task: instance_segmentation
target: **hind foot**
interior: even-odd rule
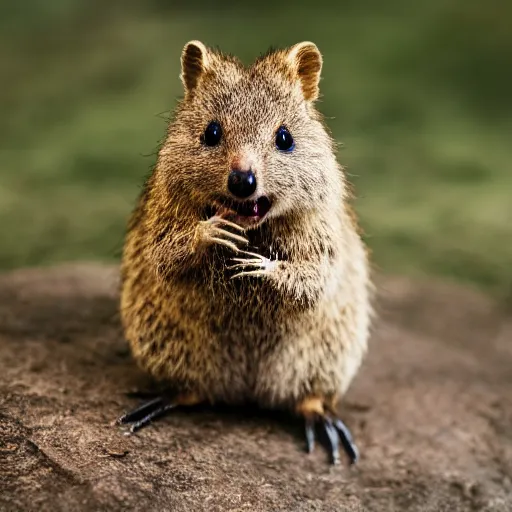
[[[312,452],[314,448],[316,435],[315,428],[318,424],[325,431],[329,444],[329,448],[332,464],[340,464],[340,444],[348,457],[351,464],[355,464],[359,458],[359,452],[353,440],[353,438],[349,430],[342,420],[338,418],[332,407],[326,407],[320,398],[312,397],[304,400],[297,405],[296,411],[305,418],[305,426],[306,448],[308,453]]]

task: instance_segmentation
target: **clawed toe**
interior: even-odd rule
[[[354,441],[351,433],[347,426],[340,419],[336,418],[333,420],[333,424],[338,434],[340,440],[344,449],[350,460],[351,464],[355,464],[359,459],[359,452],[357,447]]]
[[[330,448],[331,462],[336,465],[340,463],[339,444],[339,438],[338,433],[332,421],[328,418],[323,418],[323,427],[327,435],[329,442]]]
[[[172,400],[165,397],[159,397],[145,403],[133,410],[123,415],[116,420],[113,424],[120,425],[129,425],[128,433],[133,433],[148,425],[153,421],[164,416],[170,411],[180,406],[191,406],[202,402],[202,398],[194,393],[177,394]]]
[[[305,422],[306,449],[309,454],[313,451],[315,443],[315,426],[317,422],[325,432],[329,445],[329,450],[331,458],[331,463],[336,465],[340,463],[340,443],[349,459],[350,464],[355,464],[359,459],[359,452],[353,440],[353,438],[347,426],[338,418],[332,418],[326,415],[322,415],[314,419],[306,417]]]
[[[233,258],[229,261],[233,264],[227,267],[227,270],[231,271],[249,269],[247,268],[260,269],[262,266],[262,261],[259,259],[249,259],[237,258]]]
[[[173,409],[177,407],[178,403],[168,402],[164,398],[160,397],[143,404],[137,408],[129,412],[118,418],[114,423],[118,425],[129,425],[128,433],[133,433],[148,425],[153,421],[163,416]]]
[[[305,427],[306,447],[307,453],[312,453],[314,449],[315,441],[315,421],[310,418],[305,418]]]

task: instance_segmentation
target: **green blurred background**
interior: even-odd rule
[[[439,276],[472,284],[504,300],[512,296],[512,2],[505,0],[470,1],[434,0],[427,2],[365,0],[297,2],[258,1],[248,2],[80,0],[22,0],[0,4],[0,108],[0,269],[79,259],[118,260],[125,223],[146,174],[155,161],[155,149],[165,130],[166,120],[181,93],[179,57],[183,44],[194,38],[240,56],[247,64],[270,46],[289,45],[302,40],[314,40],[325,56],[320,108],[325,114],[337,140],[344,142],[339,157],[347,167],[358,194],[357,206],[377,267],[386,272]]]

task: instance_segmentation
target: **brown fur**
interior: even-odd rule
[[[122,316],[126,334],[137,362],[155,377],[170,382],[182,393],[192,393],[206,400],[239,403],[250,399],[266,406],[297,408],[307,397],[321,397],[327,404],[342,396],[356,372],[366,350],[370,311],[367,255],[359,235],[355,216],[348,204],[348,192],[342,168],[336,162],[333,143],[313,102],[317,99],[322,59],[314,43],[302,43],[288,49],[270,52],[246,69],[236,58],[216,52],[195,41],[185,46],[182,56],[182,79],[186,93],[171,123],[155,169],[148,181],[130,222],[124,250],[122,270]],[[227,176],[233,164],[247,161],[258,177],[258,192],[272,198],[272,208],[262,223],[237,235],[247,238],[251,251],[267,258],[260,274],[230,279],[230,257],[251,258],[235,248],[247,248],[240,239],[231,246],[214,242],[227,228],[208,219],[206,212],[226,190]],[[201,142],[202,132],[212,119],[222,123],[223,139],[218,147],[205,147]],[[292,153],[281,153],[274,146],[275,131],[284,124],[294,136],[296,147]]]

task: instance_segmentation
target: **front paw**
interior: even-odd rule
[[[229,248],[235,252],[240,252],[239,245],[248,246],[248,240],[242,235],[231,232],[225,229],[229,227],[240,232],[245,231],[240,226],[219,216],[213,216],[207,220],[199,222],[196,229],[195,240],[195,244],[196,248],[201,247],[206,247],[215,244],[221,245]]]
[[[239,255],[245,255],[245,257],[232,258],[231,261],[235,263],[227,268],[229,270],[237,272],[230,278],[233,279],[244,277],[259,277],[271,275],[279,266],[279,260],[272,260],[256,253],[244,251],[239,251]]]

